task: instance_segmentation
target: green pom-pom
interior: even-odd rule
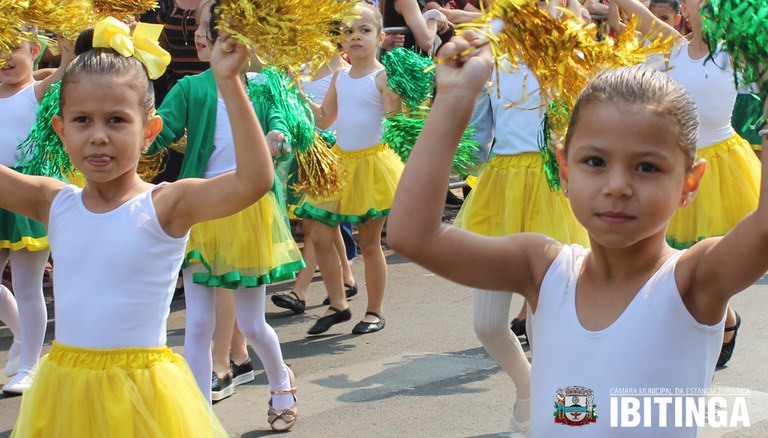
[[[551,191],[556,191],[560,189],[560,170],[555,151],[551,144],[553,132],[564,134],[570,116],[570,112],[565,102],[561,100],[556,100],[550,103],[542,123],[542,127],[538,137],[538,146],[542,161],[542,169],[545,175],[549,187]]]
[[[398,48],[386,52],[382,57],[382,63],[385,67],[389,87],[402,98],[409,108],[414,109],[421,105],[432,96],[435,80],[435,74],[434,69],[425,70],[435,65],[431,58],[421,56],[410,50],[403,48]]]
[[[38,106],[35,120],[28,136],[19,146],[21,153],[21,158],[16,167],[26,174],[40,176],[47,176],[65,180],[65,176],[71,173],[74,168],[58,136],[53,130],[51,120],[54,115],[60,115],[60,110],[59,106],[61,83],[60,81],[51,85]]]
[[[705,38],[710,47],[710,58],[715,55],[719,44],[723,43],[723,49],[731,56],[734,66],[735,74],[740,75],[745,84],[757,83],[761,99],[768,97],[768,0],[710,0],[704,2],[700,10]]]
[[[328,147],[332,147],[336,145],[336,136],[334,132],[329,130],[320,130],[319,133],[320,136],[323,140],[328,146]]]
[[[278,108],[284,119],[291,138],[291,149],[296,153],[305,153],[314,146],[314,118],[310,108],[300,96],[298,89],[293,81],[285,74],[278,71],[273,66],[262,70],[255,78],[248,81],[247,90],[250,101],[265,100]]]
[[[428,110],[423,108],[411,118],[401,113],[383,121],[384,129],[382,136],[382,143],[386,143],[402,160],[406,162],[423,128]],[[462,135],[453,162],[453,169],[463,176],[467,175],[480,164],[477,155],[479,144],[472,139],[474,127],[469,126]]]

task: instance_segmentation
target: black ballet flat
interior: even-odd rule
[[[354,296],[358,293],[358,289],[356,283],[351,285],[347,284],[344,284],[346,298],[349,298]],[[326,296],[326,297],[322,303],[324,305],[330,305],[330,298]]]
[[[333,325],[350,320],[351,318],[351,312],[348,308],[344,310],[340,310],[330,305],[329,309],[335,313],[319,318],[315,323],[308,331],[307,333],[311,335],[315,335],[324,333],[330,329]]]
[[[290,292],[283,294],[275,294],[271,296],[271,301],[278,307],[291,310],[296,314],[304,313],[306,305],[305,300],[301,300],[295,291],[291,290]]]
[[[717,367],[722,367],[731,359],[733,352],[735,348],[736,341],[736,337],[741,324],[741,319],[740,315],[736,312],[736,322],[734,326],[725,328],[723,332],[734,332],[732,339],[727,343],[722,343],[721,351],[719,357],[717,361]]]
[[[380,320],[376,322],[366,322],[361,320],[358,324],[355,325],[352,331],[353,334],[364,334],[377,332],[381,330],[385,327],[385,319],[379,315],[374,312],[368,311],[365,315],[370,315],[375,317]]]

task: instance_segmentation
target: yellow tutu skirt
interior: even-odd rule
[[[196,224],[192,227],[183,268],[195,263],[202,263],[207,271],[193,274],[193,282],[207,286],[234,289],[241,287],[257,287],[262,285],[295,278],[295,272],[306,267],[301,254],[293,238],[283,210],[279,205],[274,192],[270,191],[258,201],[240,212],[228,217]]]
[[[724,235],[734,227],[740,220],[757,207],[760,188],[761,166],[750,145],[737,134],[726,140],[699,150],[696,157],[707,159],[706,169],[695,198],[687,208],[678,208],[667,229],[667,241],[671,246],[681,249],[686,248],[705,238]]]
[[[315,199],[305,195],[294,212],[297,217],[316,220],[331,226],[335,226],[342,222],[364,223],[368,220],[381,218],[388,215],[394,199],[394,195],[404,167],[399,157],[384,143],[367,149],[351,152],[344,151],[335,146],[334,150],[339,157],[341,164],[345,166],[348,172],[347,183],[339,194],[329,198]]]
[[[473,188],[455,219],[454,224],[466,230],[487,236],[499,236],[522,232],[531,232],[544,234],[566,244],[574,243],[589,246],[588,234],[574,216],[569,203],[561,191],[553,192],[549,189],[545,175],[542,169],[542,159],[538,153],[525,153],[514,155],[496,155],[482,169]]]
[[[229,437],[201,393],[184,359],[166,347],[106,350],[97,350],[69,347],[54,342],[51,352],[41,359],[33,385],[23,396],[18,420],[11,436],[20,438],[119,437]]]

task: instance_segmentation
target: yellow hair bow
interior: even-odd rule
[[[138,23],[131,37],[130,28],[124,23],[112,17],[108,17],[97,23],[94,28],[93,47],[98,48],[111,48],[123,56],[128,57],[133,56],[143,63],[147,70],[150,79],[157,79],[164,73],[171,60],[170,54],[158,44],[159,37],[163,29],[162,25]]]

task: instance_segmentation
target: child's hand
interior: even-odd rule
[[[74,43],[63,36],[59,36],[57,39],[58,46],[61,53],[61,64],[68,65],[75,57]]]
[[[281,132],[274,130],[269,132],[266,136],[266,140],[272,157],[280,156],[286,154],[290,152],[290,146],[286,140],[285,135]]]
[[[229,33],[221,32],[214,45],[212,50],[210,63],[215,77],[222,79],[229,78],[235,78],[241,75],[244,70],[245,64],[248,58],[248,52],[245,46],[233,39]]]
[[[437,95],[448,94],[475,99],[490,76],[492,61],[490,48],[477,32],[467,31],[461,35],[454,37],[441,48],[436,64],[436,76],[437,86],[440,91]]]

